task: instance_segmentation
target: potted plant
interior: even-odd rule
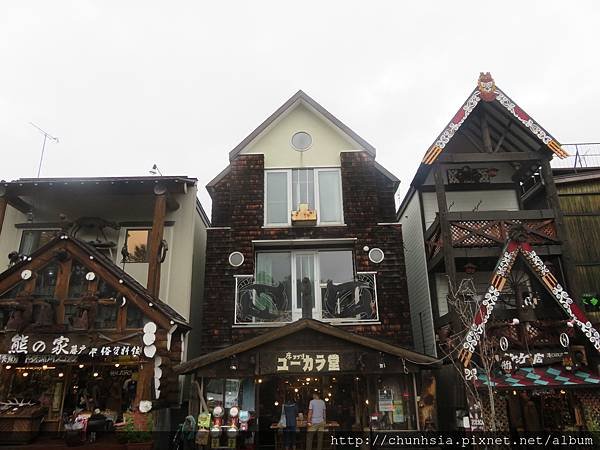
[[[152,450],[153,446],[152,434],[153,428],[153,418],[152,414],[139,412],[124,413],[124,424],[117,430],[117,440],[121,443],[126,443],[127,447],[127,450]]]

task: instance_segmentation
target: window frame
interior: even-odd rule
[[[292,178],[292,174],[293,170],[313,170],[314,195],[315,209],[317,213],[317,221],[316,226],[345,226],[345,221],[343,199],[343,190],[341,172],[341,168],[337,167],[319,167],[307,168],[297,167],[299,168],[279,169],[265,169],[264,173],[263,226],[266,228],[292,227],[291,216],[293,209],[293,195],[292,191],[293,187]],[[287,195],[288,205],[287,222],[273,223],[268,223],[268,205],[267,201],[268,191],[268,183],[267,181],[268,173],[286,173],[287,181]],[[340,221],[321,221],[319,182],[318,179],[321,172],[335,172],[338,174],[339,188]]]
[[[25,233],[32,232],[55,232],[56,236],[61,232],[61,228],[50,227],[50,228],[41,227],[39,228],[23,228],[21,231],[18,248],[18,253],[22,253],[23,240]],[[32,250],[31,253],[33,253],[42,246],[38,246],[37,248]],[[39,244],[39,239],[38,242]]]
[[[151,228],[145,227],[126,227],[125,232],[123,238],[123,244],[121,248],[128,245],[128,235],[130,231],[148,231],[148,239],[146,243],[146,256],[145,261],[133,261],[127,260],[123,257],[121,257],[120,262],[121,264],[125,263],[126,264],[148,264],[148,249],[149,251],[148,243],[150,236],[151,232]],[[129,253],[129,248],[128,251]]]
[[[254,281],[256,277],[257,259],[259,254],[272,253],[289,253],[291,266],[291,296],[290,300],[291,304],[291,312],[292,316],[291,321],[265,322],[259,322],[255,321],[243,323],[237,322],[237,309],[234,310],[234,327],[276,327],[290,324],[302,318],[302,307],[297,307],[298,295],[297,297],[296,256],[301,255],[313,255],[314,259],[313,290],[315,305],[312,309],[312,314],[311,318],[318,321],[335,325],[347,325],[376,324],[380,323],[379,304],[377,297],[377,285],[374,286],[375,292],[375,299],[377,307],[377,315],[375,319],[362,320],[354,318],[323,318],[323,301],[322,290],[327,285],[322,285],[320,281],[321,253],[341,251],[349,251],[351,255],[351,259],[353,275],[353,280],[356,281],[360,274],[377,274],[377,272],[358,272],[357,269],[354,249],[350,248],[322,248],[318,249],[312,248],[296,249],[284,248],[286,249],[277,248],[279,249],[260,250],[255,252],[254,259],[255,263],[253,275],[233,275],[236,282],[236,286],[235,295],[237,300],[238,290],[237,277],[251,277]]]

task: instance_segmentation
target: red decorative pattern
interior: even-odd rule
[[[481,338],[488,320],[492,312],[500,292],[504,285],[518,254],[521,253],[534,272],[538,276],[542,283],[555,298],[568,316],[600,353],[600,333],[596,330],[580,308],[573,302],[568,293],[561,285],[533,249],[529,243],[522,243],[515,241],[509,241],[494,271],[491,282],[480,309],[475,315],[471,326],[465,337],[462,349],[459,354],[459,358],[466,367],[470,362],[473,353]]]

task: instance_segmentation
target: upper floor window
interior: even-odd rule
[[[148,229],[128,229],[127,231],[125,245],[126,255],[123,262],[130,263],[144,263],[148,262],[147,255],[148,245],[148,241],[150,230]]]
[[[343,216],[341,180],[340,169],[336,168],[326,169],[295,169],[269,170],[265,172],[265,226],[291,226],[292,211],[297,211],[305,208],[316,213],[316,225],[337,224],[343,224]]]
[[[60,233],[60,230],[56,229],[37,229],[35,230],[24,230],[22,234],[19,250],[19,253],[23,255],[29,255],[50,241]]]
[[[356,273],[354,269],[354,259],[352,250],[313,250],[308,249],[289,251],[265,251],[256,253],[256,276],[237,276],[236,297],[236,324],[288,323],[306,316],[318,320],[342,322],[361,322],[378,320],[375,279],[375,273]]]

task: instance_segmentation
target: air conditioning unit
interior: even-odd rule
[[[311,210],[308,208],[308,204],[300,204],[298,211],[292,211],[291,216],[292,225],[316,225],[317,221],[317,214],[315,210]]]

